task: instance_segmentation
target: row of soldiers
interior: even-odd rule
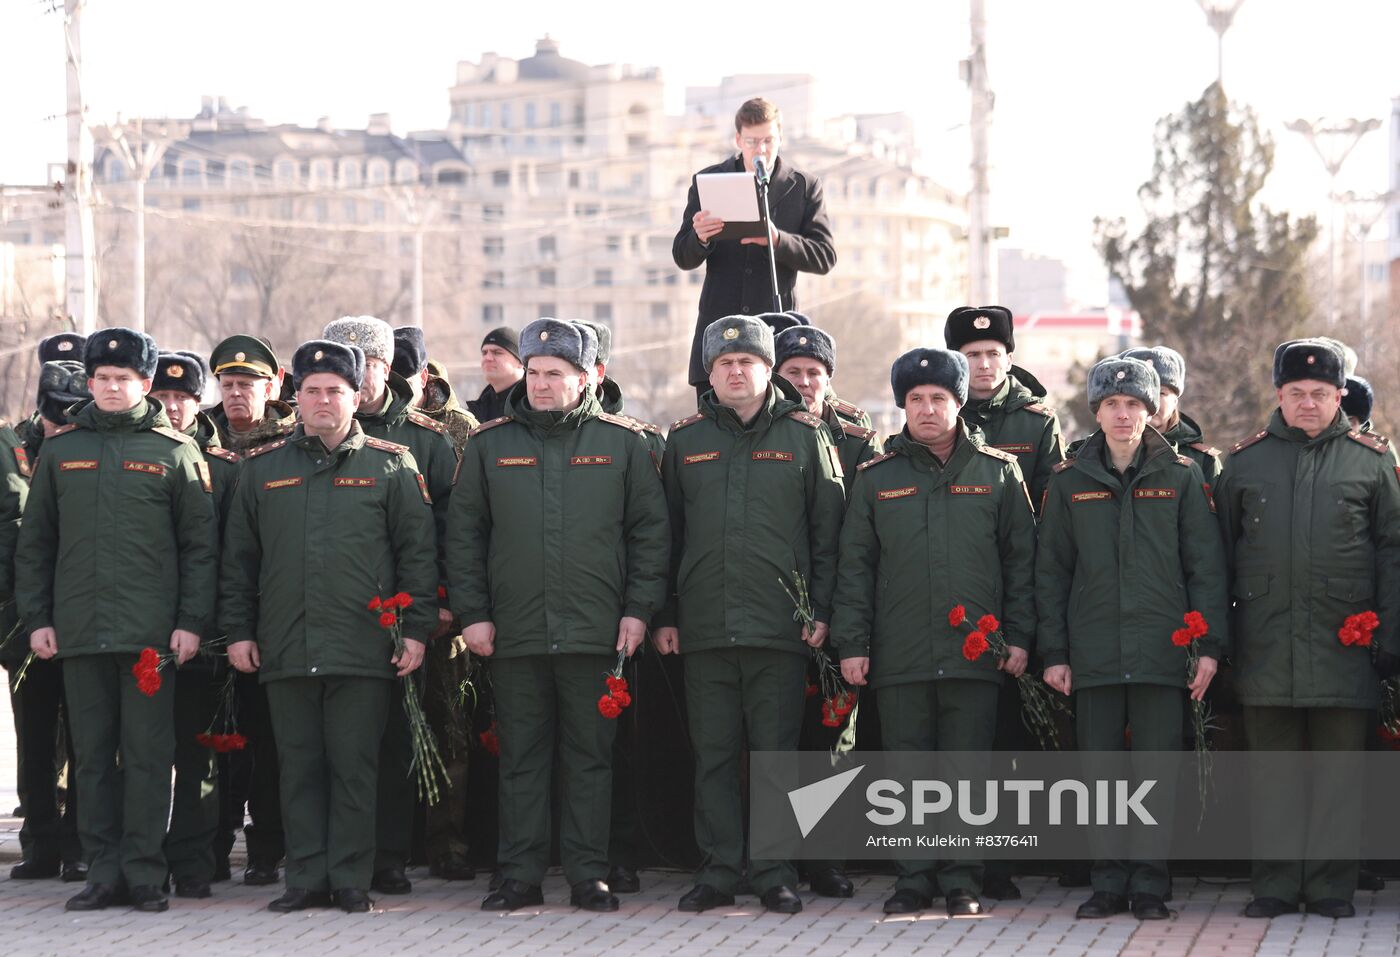
[[[140,333],[107,329],[81,345],[92,401],[68,406],[43,442],[19,529],[14,589],[33,651],[65,665],[87,886],[68,906],[164,909],[166,865],[183,891],[164,827],[169,759],[181,746],[176,700],[201,640],[226,635],[228,663],[260,681],[248,698],[265,703],[286,842],[286,891],[270,908],[370,908],[367,889],[402,877],[413,810],[411,733],[396,676],[450,671],[455,648],[490,662],[500,746],[500,875],[482,908],[505,911],[538,903],[549,853],[551,756],[557,747],[563,779],[559,850],[575,906],[616,910],[607,853],[615,724],[597,695],[650,633],[661,654],[682,653],[695,767],[695,837],[704,859],[681,910],[725,906],[745,881],[772,912],[801,910],[792,862],[744,860],[740,751],[799,747],[809,651],[830,641],[847,683],[877,690],[886,749],[993,748],[1004,675],[1021,675],[1037,652],[1047,685],[1075,698],[1081,748],[1119,750],[1130,725],[1136,747],[1179,748],[1185,698],[1205,695],[1219,660],[1233,651],[1252,747],[1355,746],[1400,633],[1390,609],[1400,488],[1386,440],[1352,428],[1343,412],[1344,355],[1326,340],[1285,342],[1274,357],[1280,407],[1268,429],[1237,447],[1226,471],[1177,407],[1186,374],[1179,356],[1161,347],[1100,362],[1088,380],[1098,430],[1065,458],[1057,420],[1014,365],[1011,314],[997,306],[951,313],[942,349],[915,349],[893,363],[890,386],[907,424],[886,446],[831,389],[836,347],[830,336],[792,316],[726,317],[706,327],[702,354],[712,389],[668,434],[626,416],[598,358],[607,338],[590,325],[539,319],[500,350],[520,359],[524,380],[490,385],[505,406],[454,450],[440,422],[413,409],[431,383],[421,333],[402,331],[408,378],[393,372],[394,331],[370,317],[337,321],[293,356],[297,413],[271,406],[277,361],[257,339],[221,344],[210,361],[229,410],[230,383],[255,363],[265,410],[221,431],[247,435],[280,415],[290,429],[220,456],[200,424],[197,356],[162,354]],[[1253,914],[1267,917],[1299,905],[1342,916],[1356,887],[1354,862],[1256,863]],[[1084,916],[1165,917],[1168,879],[1163,862],[1096,861]],[[923,910],[938,892],[952,915],[980,913],[983,869],[973,861],[902,861],[887,913]],[[998,618],[1005,653],[969,657],[949,633],[949,608]],[[129,671],[162,634],[181,666],[172,692],[144,693]],[[1168,636],[1191,609],[1211,623],[1196,673],[1187,676]],[[1337,643],[1336,625],[1375,604],[1381,612],[1376,656]],[[822,862],[807,874],[817,894],[850,896],[838,862]],[[407,595],[391,637],[364,608],[369,597]],[[786,588],[797,572],[807,585],[811,615],[797,624]],[[1294,515],[1330,515],[1301,547],[1288,538]],[[1294,644],[1278,665],[1280,627]],[[1308,782],[1325,804],[1327,782]]]

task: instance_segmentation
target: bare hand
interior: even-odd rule
[[[439,608],[438,613],[438,622],[429,638],[434,641],[447,636],[450,632],[454,617],[451,611],[445,608]]]
[[[1191,700],[1198,701],[1202,700],[1218,668],[1218,662],[1214,657],[1202,656],[1198,661],[1195,674],[1189,685],[1190,695]]]
[[[1067,696],[1071,694],[1072,686],[1072,678],[1070,666],[1064,665],[1057,665],[1046,668],[1043,677],[1045,684]]]
[[[763,246],[768,246],[771,237],[772,242],[776,245],[778,238],[778,229],[769,221],[769,236],[747,237],[740,239],[741,244],[753,244]]]
[[[808,626],[804,625],[802,631],[802,640],[810,646],[814,648],[822,647],[829,633],[829,624],[821,622],[814,622],[813,627],[809,630]]]
[[[462,633],[462,639],[469,651],[481,657],[489,657],[493,654],[494,648],[495,627],[493,623],[488,621],[476,623],[465,628]]]
[[[227,648],[227,656],[230,664],[238,671],[242,673],[254,673],[260,666],[260,657],[256,642],[247,640],[230,643]]]
[[[653,633],[653,643],[660,654],[668,654],[679,653],[679,633],[677,627],[664,627],[656,629]]]
[[[863,686],[867,683],[866,678],[869,671],[869,657],[854,657],[841,660],[841,670],[844,681],[848,684],[854,686]]]
[[[616,649],[620,652],[625,650],[627,656],[631,657],[644,640],[646,632],[646,623],[637,617],[624,617],[620,619]]]
[[[425,643],[415,639],[405,638],[403,650],[395,654],[390,661],[398,668],[397,677],[403,677],[413,672],[422,664],[425,651]]]
[[[169,645],[171,651],[175,653],[177,666],[182,665],[192,658],[198,651],[200,643],[199,636],[191,632],[176,628],[172,633]]]
[[[39,658],[47,660],[53,658],[57,653],[56,631],[52,626],[34,630],[31,635],[30,640],[31,651]]]
[[[723,220],[716,216],[711,215],[708,211],[699,210],[693,218],[693,225],[697,238],[702,242],[707,243],[723,229],[725,224]]]
[[[1008,658],[998,660],[998,668],[1006,672],[1014,678],[1019,678],[1026,670],[1028,663],[1028,654],[1027,650],[1016,646],[1008,645]]]

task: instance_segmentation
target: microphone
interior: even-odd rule
[[[761,184],[766,186],[769,181],[769,172],[766,167],[763,157],[759,156],[755,156],[753,160],[754,171],[757,181]]]

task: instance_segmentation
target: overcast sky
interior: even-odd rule
[[[87,93],[94,122],[121,114],[191,116],[203,95],[222,95],[269,121],[309,124],[327,114],[336,125],[363,128],[368,113],[389,112],[396,132],[443,127],[456,63],[492,51],[518,59],[532,54],[537,37],[552,34],[565,56],[591,63],[620,62],[662,68],[669,107],[679,113],[686,85],[706,85],[732,73],[804,72],[819,78],[822,103],[834,112],[908,111],[916,117],[935,173],[953,187],[966,187],[967,96],[957,69],[969,46],[968,4],[964,1],[695,5],[539,0],[519,4],[426,0],[375,4],[304,0],[91,0],[82,20]],[[992,139],[994,220],[1012,231],[1006,244],[1065,259],[1071,266],[1071,293],[1101,303],[1103,278],[1090,242],[1095,215],[1133,215],[1136,189],[1151,171],[1153,123],[1197,96],[1216,74],[1216,40],[1194,0],[987,0],[990,77],[997,96]],[[1305,213],[1323,208],[1328,187],[1321,163],[1304,140],[1281,125],[1292,117],[1375,117],[1385,122],[1348,159],[1339,188],[1378,192],[1388,187],[1389,154],[1391,97],[1400,96],[1400,2],[1390,0],[1246,0],[1225,43],[1225,81],[1230,97],[1251,104],[1277,140],[1276,171],[1266,197],[1273,206]],[[64,78],[61,19],[45,0],[0,0],[0,183],[42,182],[46,163],[64,158]]]

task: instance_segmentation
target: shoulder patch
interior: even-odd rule
[[[151,429],[152,432],[159,434],[174,441],[182,443],[193,443],[194,441],[191,437],[168,427],[156,426]]]
[[[365,441],[365,446],[392,454],[399,455],[403,455],[409,451],[409,447],[401,444],[395,443],[373,436],[366,436]]]
[[[1202,442],[1190,443],[1189,447],[1210,457],[1218,457],[1223,454],[1221,450]]]
[[[1267,429],[1260,431],[1254,435],[1240,441],[1235,444],[1230,450],[1231,454],[1235,454],[1265,439],[1268,435]]]
[[[477,435],[489,429],[514,421],[511,416],[502,416],[481,424],[469,432],[469,438]]]
[[[631,421],[641,427],[643,431],[654,434],[661,435],[661,430],[657,425],[629,416],[625,416]]]
[[[1054,418],[1057,412],[1052,408],[1039,403],[1031,403],[1021,407],[1023,410],[1037,414],[1047,418]]]
[[[696,423],[704,419],[704,415],[698,412],[697,413],[677,421],[671,425],[671,432]]]
[[[76,424],[68,424],[57,429],[51,434],[47,438],[51,439],[55,437],[69,433],[80,428],[80,426]]]
[[[204,454],[220,459],[227,462],[236,464],[240,461],[239,456],[235,453],[227,449],[220,447],[203,449]]]
[[[867,413],[862,409],[844,400],[838,399],[832,403],[832,407],[839,415],[852,417],[857,419],[866,417]]]
[[[825,425],[822,419],[804,410],[794,410],[788,413],[786,417],[791,418],[808,426],[815,429]]]
[[[422,412],[417,410],[410,410],[407,415],[407,419],[414,424],[426,429],[434,431],[440,434],[446,434],[446,428],[442,423]]]
[[[858,426],[853,423],[843,421],[841,424],[843,433],[859,440],[868,440],[874,437],[876,434],[875,430]]]
[[[244,459],[251,459],[285,446],[288,443],[286,437],[257,447],[244,452]]]
[[[1182,455],[1177,455],[1174,457],[1177,464],[1185,467],[1189,467],[1194,464],[1194,460],[1188,456]]]
[[[880,463],[895,457],[898,453],[892,451],[884,453],[869,460],[857,466],[857,471],[862,471],[867,469]]]
[[[13,451],[17,469],[20,475],[25,478],[32,478],[32,471],[26,450],[21,446],[16,446]]]
[[[1057,474],[1062,472],[1074,466],[1077,460],[1072,457],[1052,466],[1052,473]]]
[[[985,445],[979,445],[977,450],[982,453],[1005,462],[1017,462],[1018,460],[1015,455],[997,448]]]
[[[640,422],[629,417],[605,412],[597,416],[598,419],[627,429],[639,435],[645,431],[642,427]]]
[[[1379,454],[1387,454],[1389,450],[1389,441],[1383,436],[1372,434],[1365,434],[1352,430],[1347,433],[1347,437]]]

